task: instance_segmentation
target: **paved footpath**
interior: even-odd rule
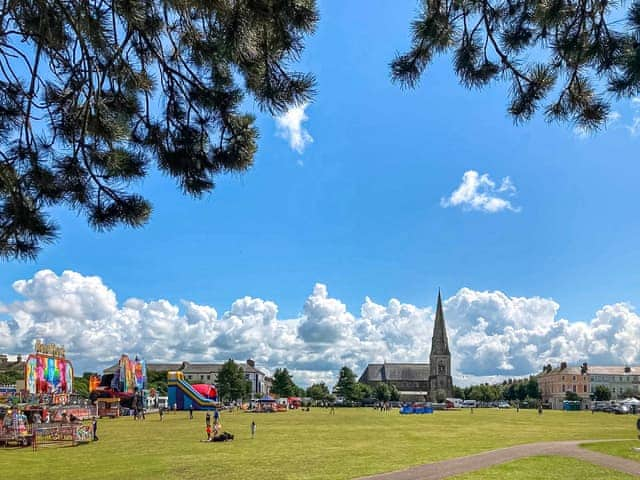
[[[423,465],[396,472],[392,472],[365,477],[361,480],[438,480],[507,462],[527,457],[545,455],[556,455],[576,458],[594,464],[640,477],[640,461],[631,460],[580,448],[580,444],[599,442],[595,441],[563,441],[534,443],[509,447],[477,454]]]

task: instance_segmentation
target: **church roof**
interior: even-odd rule
[[[438,294],[436,313],[435,317],[433,335],[432,340],[431,355],[450,355],[443,311],[440,290]]]
[[[417,381],[427,381],[430,373],[428,363],[384,363],[382,364],[369,364],[364,371],[360,378],[359,382]]]

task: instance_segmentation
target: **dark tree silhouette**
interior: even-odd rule
[[[633,96],[640,93],[640,2],[634,0],[625,11],[625,2],[612,2],[604,0],[423,0],[421,12],[412,25],[412,45],[406,53],[398,54],[391,64],[392,79],[407,87],[414,87],[435,55],[452,52],[455,70],[462,84],[469,88],[480,88],[495,80],[501,79],[510,82],[509,112],[516,122],[528,120],[541,107],[548,120],[568,121],[587,129],[596,129],[606,122],[612,98]]]
[[[260,108],[274,115],[311,98],[315,79],[309,74],[290,71],[288,65],[302,53],[304,37],[312,33],[319,18],[314,0],[0,0],[0,258],[34,258],[42,244],[53,240],[58,229],[47,213],[48,206],[63,205],[86,215],[91,225],[100,231],[121,224],[137,227],[148,221],[151,205],[131,188],[154,167],[175,179],[183,192],[196,197],[212,190],[216,174],[244,171],[251,166],[256,149],[257,133],[252,115],[243,111],[246,94],[251,95]]]

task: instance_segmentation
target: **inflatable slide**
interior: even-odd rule
[[[195,389],[189,383],[185,381],[182,372],[168,372],[168,398],[169,408],[172,409],[175,404],[179,410],[187,410],[192,407],[195,410],[212,410],[218,406],[217,402],[204,396]]]

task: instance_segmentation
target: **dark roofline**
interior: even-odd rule
[[[218,371],[223,366],[224,362],[218,363],[193,363],[186,361],[181,362],[150,362],[146,363],[147,371],[170,371],[175,370],[179,371],[188,370],[190,366],[197,370],[205,369],[210,369],[210,371]],[[244,372],[255,373],[262,375],[266,375],[264,372],[245,363],[236,362],[243,370]],[[114,373],[120,365],[117,363],[104,369],[102,373]]]

